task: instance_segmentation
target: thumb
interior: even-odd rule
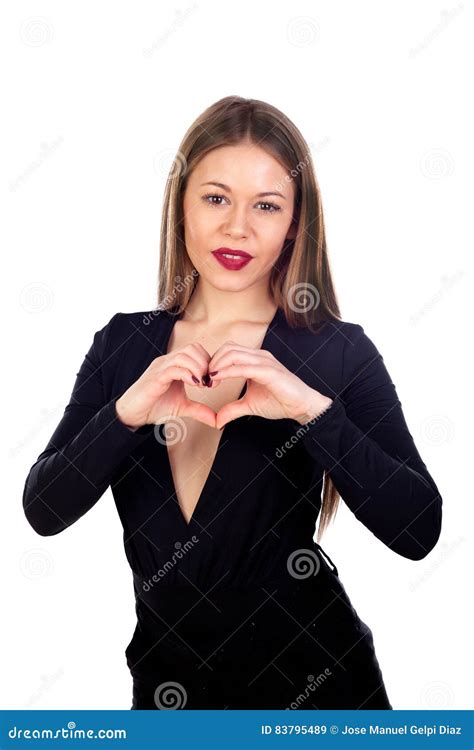
[[[216,415],[216,421],[215,425],[218,429],[222,429],[227,423],[243,416],[251,414],[244,396],[242,399],[228,403],[220,409]]]
[[[180,416],[185,416],[194,419],[214,428],[216,427],[216,413],[209,407],[202,403],[192,401],[188,399],[183,407],[180,411]]]

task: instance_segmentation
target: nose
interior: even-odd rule
[[[238,209],[237,206],[228,216],[226,220],[225,231],[225,235],[236,239],[247,237],[250,231],[249,223],[245,208]]]

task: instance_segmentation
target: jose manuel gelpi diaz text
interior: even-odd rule
[[[347,734],[359,735],[360,734],[378,734],[382,735],[397,734],[420,734],[428,736],[439,734],[440,735],[461,735],[461,727],[440,724],[442,725],[433,725],[429,726],[425,725],[403,725],[396,727],[387,727],[375,725],[369,725],[369,727],[358,727],[345,725],[341,733],[342,735]]]

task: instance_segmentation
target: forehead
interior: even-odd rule
[[[289,198],[293,197],[293,180],[289,178],[288,172],[280,162],[259,146],[251,144],[241,144],[233,146],[223,146],[215,149],[207,154],[196,166],[189,177],[189,187],[198,188],[205,182],[209,181],[222,183],[230,187],[232,192],[253,195],[259,192],[277,190]]]

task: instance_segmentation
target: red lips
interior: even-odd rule
[[[253,256],[245,251],[229,248],[224,247],[220,247],[213,251],[212,250],[213,254],[228,253],[226,254],[238,255],[243,258],[252,258]]]
[[[212,251],[213,255],[220,264],[222,266],[227,270],[238,271],[245,267],[254,257],[245,251],[228,248],[222,248],[222,247]],[[238,257],[231,258],[226,256],[224,253],[233,255]]]

